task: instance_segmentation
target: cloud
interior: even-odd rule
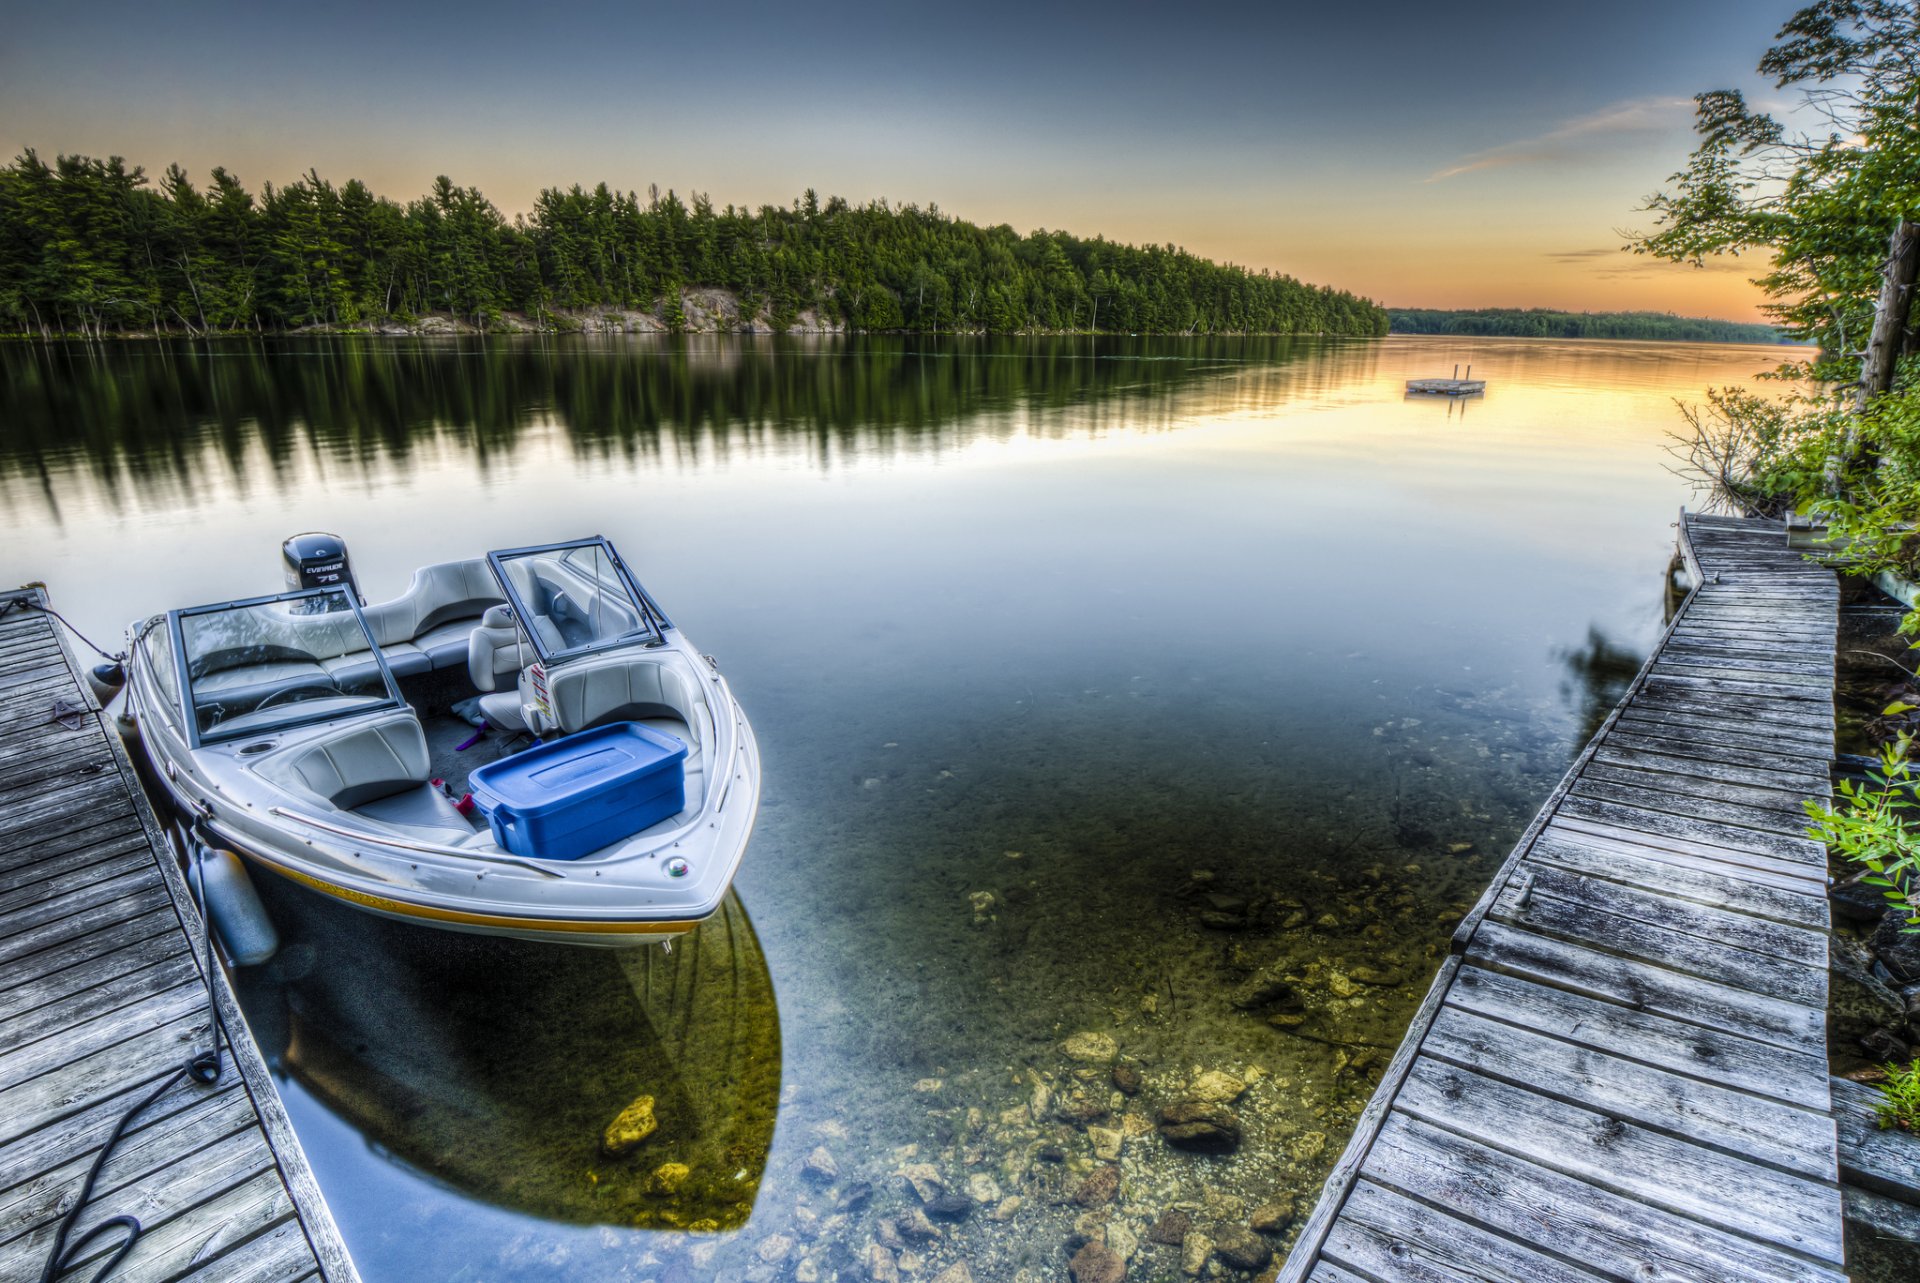
[[[1690,117],[1694,107],[1691,99],[1657,96],[1623,101],[1569,121],[1545,133],[1468,154],[1453,165],[1434,172],[1424,180],[1431,184],[1474,172],[1572,158],[1594,142],[1631,135],[1665,131]]]

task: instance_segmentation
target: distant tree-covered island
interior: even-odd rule
[[[310,330],[420,332],[438,329],[1018,332],[1251,333],[1383,336],[1386,310],[1355,294],[1204,259],[1171,245],[1138,247],[1044,230],[1021,235],[1006,225],[982,227],[925,207],[819,199],[811,189],[787,207],[716,208],[706,197],[579,188],[543,190],[530,213],[509,220],[478,190],[440,178],[428,195],[400,204],[353,180],[338,186],[314,173],[255,195],[222,168],[203,187],[174,165],[155,183],[122,160],[62,155],[51,165],[30,150],[0,171],[0,330],[26,336],[199,335]]]
[[[1678,342],[1710,342],[1760,344],[1777,344],[1789,341],[1770,325],[1678,316],[1653,312],[1568,312],[1545,309],[1471,309],[1467,310],[1389,309],[1390,325],[1393,334],[1580,339],[1621,339]]]

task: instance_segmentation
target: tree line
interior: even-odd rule
[[[1392,309],[1390,315],[1391,333],[1421,335],[1450,335],[1572,339],[1598,339],[1775,344],[1785,341],[1775,326],[1647,312],[1622,312],[1574,313],[1544,309]]]
[[[783,331],[799,321],[865,331],[974,332],[1298,333],[1377,337],[1388,332],[1385,310],[1350,293],[1201,258],[1172,245],[1133,246],[1041,229],[1022,236],[1006,225],[981,227],[928,207],[819,198],[811,189],[787,207],[717,208],[703,195],[619,192],[605,185],[542,190],[530,213],[507,219],[479,190],[439,178],[427,194],[404,204],[375,194],[357,179],[338,186],[314,172],[254,194],[222,167],[202,186],[174,164],[155,183],[118,157],[59,156],[51,165],[29,149],[0,171],[0,328],[43,337],[129,333],[217,334],[406,324],[433,313],[491,329],[511,315],[533,325],[566,329],[583,309],[650,311],[670,330],[684,326],[683,291],[716,287],[736,296],[741,320]]]

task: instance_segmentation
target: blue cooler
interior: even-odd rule
[[[506,850],[527,858],[576,859],[652,826],[678,813],[685,806],[684,762],[689,748],[681,739],[625,721],[574,734],[475,769],[469,779],[470,792],[489,821],[495,841]]]

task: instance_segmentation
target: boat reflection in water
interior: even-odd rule
[[[773,1139],[781,1073],[779,1020],[766,961],[738,895],[670,949],[586,950],[424,930],[346,910],[290,886],[261,886],[286,943],[275,960],[240,974],[247,1017],[277,1074],[291,1077],[388,1160],[474,1199],[552,1220],[666,1229],[729,1230],[748,1221]],[[641,1096],[651,1096],[657,1129],[621,1158],[602,1148],[608,1125]]]

